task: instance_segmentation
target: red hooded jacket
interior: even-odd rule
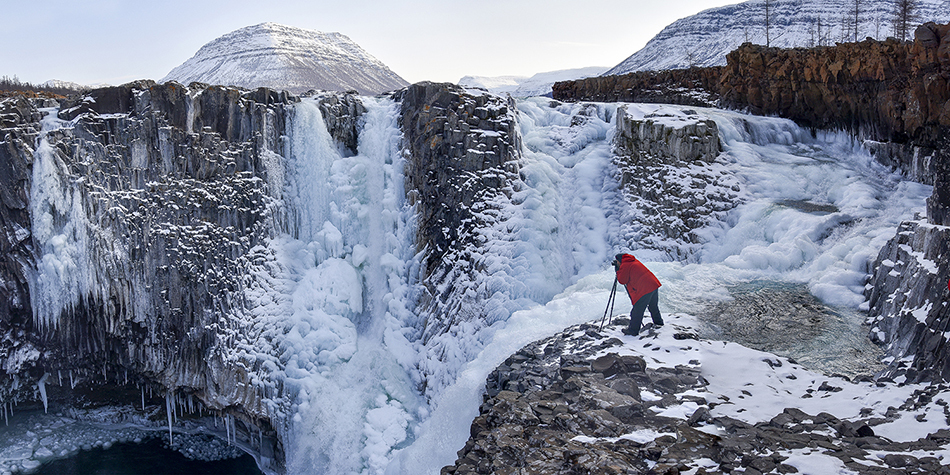
[[[662,285],[652,272],[645,267],[642,263],[633,256],[629,254],[623,254],[620,266],[616,273],[618,282],[626,287],[627,291],[632,303],[636,303],[643,296],[658,289]]]

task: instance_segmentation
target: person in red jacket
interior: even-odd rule
[[[613,263],[615,269],[617,281],[625,287],[633,305],[630,315],[629,327],[622,332],[628,335],[637,335],[640,331],[643,317],[646,309],[649,308],[654,325],[659,328],[663,323],[658,306],[658,289],[661,285],[656,276],[631,254],[617,254]]]

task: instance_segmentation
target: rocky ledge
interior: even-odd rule
[[[617,473],[647,474],[812,473],[836,468],[862,474],[909,473],[950,473],[950,465],[941,457],[950,446],[950,431],[946,430],[950,389],[947,385],[914,386],[866,381],[853,383],[841,377],[828,377],[807,371],[792,360],[745,348],[733,343],[699,340],[693,330],[696,322],[688,315],[669,315],[667,325],[658,329],[648,327],[637,338],[621,335],[626,321],[620,318],[601,330],[596,322],[571,327],[554,336],[528,345],[502,363],[488,378],[480,412],[471,425],[471,436],[454,465],[442,468],[442,474]]]
[[[689,262],[696,257],[702,240],[695,231],[724,218],[726,213],[741,203],[738,180],[724,171],[718,159],[720,148],[719,131],[715,122],[685,108],[628,104],[617,108],[616,133],[613,139],[614,163],[619,184],[625,200],[632,204],[621,220],[621,236],[628,242],[636,242],[640,246],[663,251],[676,260]]]

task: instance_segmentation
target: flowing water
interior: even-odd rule
[[[513,265],[504,267],[506,281],[521,282],[525,290],[507,291],[511,312],[489,327],[459,325],[451,335],[477,351],[448,355],[431,354],[419,339],[423,320],[410,309],[418,290],[413,209],[406,202],[397,104],[387,99],[368,99],[357,155],[348,157],[332,143],[315,102],[306,99],[295,108],[285,168],[289,228],[258,251],[268,262],[248,291],[249,314],[272,332],[266,338],[277,346],[260,348],[262,357],[275,358],[272,379],[283,381],[292,397],[282,432],[291,473],[437,473],[464,443],[488,372],[521,346],[572,324],[601,318],[613,279],[607,260],[616,252],[629,251],[642,257],[661,280],[660,311],[692,314],[703,318],[705,336],[736,341],[792,357],[817,370],[854,375],[872,373],[876,349],[866,341],[861,312],[868,265],[902,220],[922,211],[931,187],[902,181],[846,136],[833,134],[814,136],[785,120],[714,110],[697,111],[718,124],[724,150],[718,163],[741,182],[741,205],[704,231],[697,263],[673,262],[663,253],[618,240],[623,203],[611,176],[611,140],[617,104],[567,105],[540,98],[519,102],[519,121],[525,146],[522,172],[525,182],[510,204],[506,241],[496,246]],[[674,106],[631,105],[640,114],[682,113]],[[628,313],[631,303],[618,299],[615,314]],[[440,390],[421,394],[423,377]],[[425,373],[438,359],[448,371]]]

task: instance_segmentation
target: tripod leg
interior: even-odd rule
[[[616,278],[615,278],[609,299],[608,298],[607,308],[605,308],[605,313],[601,323],[599,331],[602,331],[607,315],[612,313],[613,305],[615,301],[617,282]],[[612,322],[612,314],[611,316],[611,324]]]

